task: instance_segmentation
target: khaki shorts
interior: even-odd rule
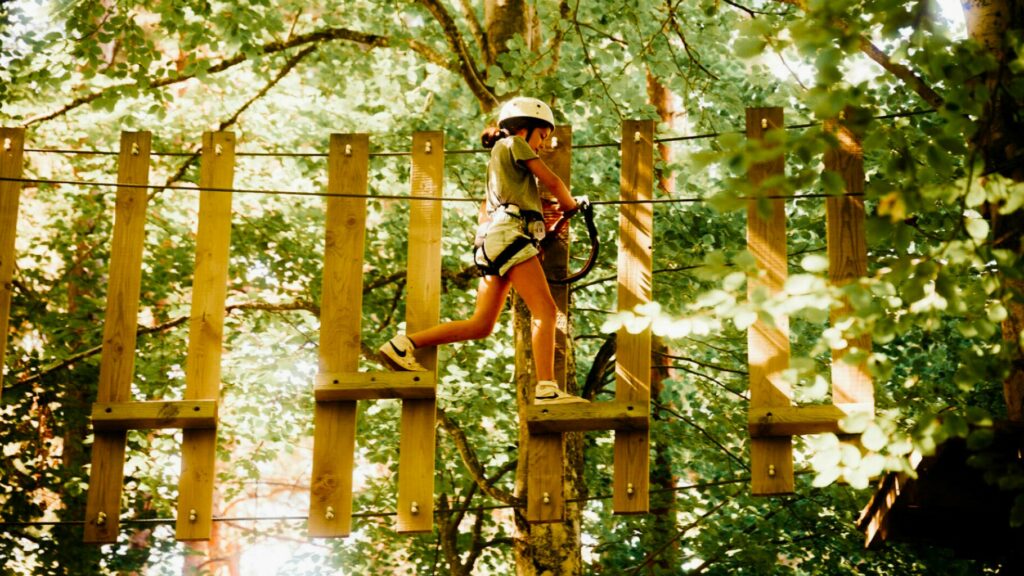
[[[525,233],[523,219],[496,213],[490,222],[482,225],[478,230],[476,244],[474,251],[474,261],[484,275],[492,275],[505,276],[512,267],[524,262],[539,254],[536,238]]]

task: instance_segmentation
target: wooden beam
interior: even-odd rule
[[[785,205],[783,199],[767,199],[776,191],[758,189],[767,178],[784,174],[784,157],[781,152],[775,159],[752,165],[747,172],[758,197],[748,201],[747,245],[757,262],[758,274],[748,279],[748,296],[760,290],[773,294],[782,291],[788,274]],[[788,317],[776,317],[772,326],[758,319],[748,330],[748,356],[751,397],[750,410],[791,406],[792,391],[781,375],[789,366],[790,349]],[[752,494],[759,495],[791,493],[794,489],[792,454],[792,439],[788,437],[753,438],[751,444]],[[750,140],[764,140],[768,130],[783,130],[783,112],[781,108],[748,108],[746,112],[746,133]]]
[[[573,431],[597,431],[601,430],[646,431],[649,427],[649,408],[641,403],[602,402],[586,404],[561,404],[530,406],[527,410],[527,425],[531,433],[535,435],[543,434],[548,435]]]
[[[395,398],[408,399],[427,399],[434,398],[436,394],[435,374],[428,372],[334,372],[318,374],[314,392],[316,402],[328,402],[350,400],[365,400]]]
[[[331,134],[328,161],[328,192],[353,197],[327,197],[326,204],[324,267],[320,325],[319,369],[323,373],[353,372],[358,368],[361,338],[362,299],[362,282],[366,220],[366,198],[368,177],[369,137],[365,134]],[[314,439],[308,532],[311,537],[347,536],[351,531],[353,470],[357,416],[356,401],[316,402],[314,408]]]
[[[533,429],[527,429],[525,447],[527,461],[527,520],[532,523],[561,522],[565,517],[564,468],[566,464],[565,451],[565,437],[561,434],[550,434],[538,435]],[[554,378],[564,387],[568,384],[567,369],[569,294],[568,286],[551,285],[550,289],[558,311],[558,320],[556,324]],[[539,155],[549,167],[567,186],[571,185],[572,130],[570,126],[557,126]],[[568,229],[558,240],[550,245],[543,256],[543,267],[548,277],[564,277],[568,270]],[[555,209],[547,209],[546,219],[556,219]],[[554,199],[548,191],[541,190],[545,197]],[[528,390],[528,402],[532,401],[532,390]],[[525,410],[532,410],[533,406],[527,404]]]
[[[4,367],[6,355],[11,298],[15,265],[15,250],[16,232],[22,183],[10,181],[0,181],[0,396],[2,396]],[[0,128],[0,177],[4,178],[19,179],[23,177],[24,128]]]
[[[631,311],[636,307],[650,302],[652,291],[652,227],[653,205],[647,202],[653,196],[653,153],[654,121],[624,121],[622,128],[620,195],[624,203],[620,205],[618,260],[618,310]],[[613,502],[614,513],[627,514],[646,513],[649,508],[649,430],[621,431],[615,432]],[[617,334],[616,367],[616,400],[621,403],[634,403],[649,411],[650,397],[651,336],[650,327],[634,334],[622,327]]]
[[[856,412],[871,412],[874,407],[870,404],[847,404],[835,405],[772,406],[752,407],[748,413],[748,427],[750,436],[756,438],[825,433],[841,434],[842,432],[838,425],[839,421]]]
[[[196,401],[156,401],[134,402],[98,402],[93,404],[91,417],[95,431],[143,429],[211,429],[217,426],[217,400],[198,400]]]
[[[407,331],[411,333],[434,326],[440,321],[442,204],[437,199],[443,195],[444,156],[444,132],[416,132],[413,137],[412,168],[412,196],[428,199],[410,201],[406,319]],[[433,496],[434,478],[436,399],[403,399],[401,419],[398,488],[398,532],[403,533],[431,532],[433,528]],[[417,353],[418,361],[436,376],[436,347]]]
[[[143,186],[148,184],[151,133],[146,132],[121,132],[117,182],[125,186],[117,189],[109,278],[97,398],[100,403],[121,403],[129,401],[134,368],[138,309],[147,204],[147,191]],[[124,461],[126,446],[126,432],[122,430],[109,431],[97,430],[94,434],[83,540],[88,543],[114,543],[118,537]]]
[[[200,176],[200,204],[191,310],[190,314],[188,355],[186,363],[186,400],[217,400],[220,394],[221,364],[224,314],[226,296],[232,213],[232,193],[212,189],[233,189],[235,154],[235,135],[230,132],[206,132],[203,136]],[[216,428],[199,430],[187,429],[183,433],[181,470],[177,513],[176,536],[177,540],[209,540],[211,533],[216,458]]]
[[[824,127],[837,138],[837,145],[826,150],[824,158],[825,170],[839,173],[845,185],[845,195],[826,199],[827,250],[829,261],[829,278],[834,285],[843,286],[867,275],[867,252],[864,199],[865,177],[863,163],[863,152],[859,137],[848,127],[839,121],[828,121]],[[854,348],[866,354],[870,352],[872,343],[870,334],[847,338],[847,347],[832,350],[832,394],[834,403],[874,404],[873,385],[866,360],[852,364],[842,359]],[[832,308],[831,317],[833,326],[838,319],[850,315],[848,302],[843,308]],[[847,117],[852,116],[852,110],[847,110]]]

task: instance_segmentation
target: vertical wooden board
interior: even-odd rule
[[[527,485],[527,521],[532,522],[558,522],[564,519],[564,434],[559,434],[529,435],[529,444],[526,448],[528,462]],[[570,126],[558,126],[553,132],[541,157],[553,172],[569,185],[571,181],[571,155],[572,133]],[[566,358],[568,334],[568,317],[569,293],[568,286],[551,285],[551,291],[559,312],[555,346],[555,378],[564,387],[567,383]],[[565,276],[568,266],[568,231],[563,238],[553,244],[545,251],[543,265],[549,276]]]
[[[360,354],[362,301],[362,274],[366,221],[366,198],[327,197],[324,263],[320,335],[319,368],[321,372],[356,371]],[[314,443],[308,531],[312,537],[347,536],[351,530],[352,506],[352,478],[354,459],[357,406],[355,401],[314,403]],[[369,154],[369,137],[365,134],[332,134],[328,162],[328,194],[365,195],[367,191]]]
[[[11,298],[15,265],[15,248],[17,221],[22,183],[14,181],[0,181],[0,395],[2,395]],[[0,177],[5,178],[18,179],[22,178],[23,172],[24,128],[0,128]]]
[[[87,543],[116,543],[119,531],[120,500],[122,491],[124,462],[126,446],[126,431],[95,431],[93,442],[83,541]]]
[[[117,183],[133,187],[118,187],[116,202],[100,372],[97,397],[99,402],[125,402],[131,400],[130,389],[133,376],[136,341],[138,309],[148,196],[146,186],[148,182],[151,134],[147,132],[121,133]],[[119,527],[120,499],[122,491],[126,433],[122,431],[95,431],[84,534],[84,542],[107,543],[116,541]],[[97,524],[101,512],[106,518],[105,522]]]
[[[206,132],[203,137],[200,177],[200,206],[190,324],[185,400],[204,399],[215,400],[219,399],[224,311],[226,297],[232,210],[232,192],[208,189],[231,189],[233,184],[235,153],[235,136],[229,132]],[[213,486],[215,475],[216,429],[210,430],[184,430],[176,530],[177,540],[205,540],[210,538],[212,523]]]
[[[402,406],[398,487],[398,531],[402,533],[428,532],[433,529],[433,499],[436,402],[432,399],[403,400]],[[406,321],[408,333],[436,325],[439,321],[440,293],[442,203],[432,200],[410,200]],[[441,198],[443,190],[444,154],[444,136],[442,132],[416,132],[413,137],[412,168],[412,197]],[[421,364],[436,373],[436,347],[416,354]]]
[[[748,356],[751,396],[750,407],[787,406],[791,404],[792,392],[780,375],[788,367],[790,352],[788,318],[778,317],[772,327],[759,320],[748,329]],[[783,199],[767,199],[772,214],[766,219],[759,210],[759,201],[751,198],[748,202],[747,244],[756,260],[760,276],[748,279],[748,294],[764,289],[774,293],[782,290],[788,274],[787,261],[785,207]],[[751,458],[752,492],[757,495],[791,493],[794,489],[791,437],[757,438],[751,440]],[[747,137],[753,140],[762,140],[768,130],[783,128],[783,113],[781,108],[748,108],[746,115]],[[780,154],[777,158],[751,166],[747,175],[756,188],[769,176],[784,172],[784,157]],[[761,191],[767,196],[771,191]]]
[[[845,183],[845,195],[826,199],[827,246],[829,262],[829,276],[832,283],[839,286],[856,281],[867,274],[867,256],[864,203],[863,196],[865,179],[862,148],[858,137],[847,127],[835,121],[826,122],[826,129],[836,136],[837,146],[826,151],[824,161],[826,170],[838,173]],[[866,352],[871,350],[871,335],[864,335],[849,339],[847,349],[832,349],[832,390],[834,403],[857,403],[873,405],[874,398],[872,381],[865,362],[853,364],[842,361],[852,347]],[[832,309],[832,322],[848,313],[850,308]]]
[[[653,151],[654,123],[650,121],[624,121],[622,130],[621,199],[626,202],[620,205],[618,263],[618,310],[625,311],[650,302],[652,293],[652,234],[653,206],[650,202],[629,203],[653,199]],[[619,431],[615,432],[613,506],[615,513],[623,514],[646,513],[649,507],[649,430],[637,431]],[[651,333],[649,328],[634,335],[621,328],[617,335],[616,362],[616,401],[621,402],[636,402],[649,409],[650,397]]]
[[[99,402],[126,402],[130,400],[130,385],[133,378],[143,250],[144,246],[148,191],[145,187],[148,183],[151,134],[147,132],[130,133],[124,131],[121,136],[118,183],[134,186],[117,188],[115,216],[111,253],[111,265],[108,287],[98,395]]]

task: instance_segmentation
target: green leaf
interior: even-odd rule
[[[817,254],[808,254],[803,257],[800,264],[803,269],[811,273],[819,273],[827,271],[829,267],[829,262],[827,257]]]
[[[964,219],[964,225],[968,235],[976,240],[985,240],[988,236],[990,227],[988,222],[981,218],[974,218],[968,217]]]
[[[978,428],[971,431],[967,437],[967,445],[970,450],[980,450],[986,448],[991,445],[994,439],[994,431],[989,428]]]
[[[883,449],[888,441],[888,437],[881,428],[872,422],[865,429],[861,436],[861,443],[866,449],[877,452]]]
[[[736,40],[733,45],[733,51],[736,56],[743,59],[748,59],[760,55],[764,50],[767,44],[763,38],[757,37],[741,37]]]

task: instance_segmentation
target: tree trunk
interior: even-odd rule
[[[647,76],[647,86],[649,101],[655,106],[662,123],[671,130],[675,128],[676,111],[674,97],[670,89],[663,85],[660,80],[648,71]],[[670,197],[674,193],[675,185],[674,174],[669,170],[661,169],[658,174],[659,190]],[[658,156],[665,167],[672,162],[672,150],[669,144],[662,142],[657,145]]]
[[[485,59],[486,68],[496,64],[499,56],[507,50],[507,42],[518,34],[522,36],[530,50],[535,50],[539,43],[539,36],[540,28],[536,16],[536,12],[530,3],[525,0],[486,0],[484,12],[484,29],[488,43]]]
[[[514,547],[517,576],[562,575],[581,574],[580,533],[581,506],[566,502],[566,521],[561,523],[530,525],[526,520],[524,509],[516,514],[517,536]],[[515,364],[515,377],[520,428],[519,435],[519,454],[515,485],[516,495],[525,502],[529,456],[528,434],[525,424],[525,409],[532,397],[535,380],[531,341],[530,312],[516,296],[514,300]],[[539,26],[533,6],[524,0],[485,0],[484,29],[487,41],[486,66],[495,65],[499,56],[508,50],[508,41],[518,34],[525,40],[529,49],[534,50],[540,43]],[[566,437],[565,499],[574,499],[579,492],[582,479],[582,438],[580,433]],[[564,350],[566,357],[571,357],[571,350]]]
[[[565,521],[561,523],[530,524],[526,520],[525,509],[516,514],[517,537],[515,542],[516,576],[568,576],[582,574],[581,541],[581,504],[567,501],[577,499],[584,491],[582,473],[582,434],[566,434],[565,462]],[[519,421],[519,453],[515,487],[517,497],[525,502],[529,465],[529,437],[525,423],[527,406],[532,396],[535,381],[532,349],[529,344],[531,340],[531,316],[524,303],[517,296],[514,300],[515,366],[515,375]],[[566,355],[571,357],[571,351],[567,350]]]
[[[652,539],[649,549],[661,551],[652,564],[658,572],[667,574],[680,565],[680,546],[676,535],[678,531],[676,494],[675,490],[677,478],[674,474],[674,467],[670,447],[671,439],[655,437],[652,443],[651,484],[656,493],[651,495]],[[652,344],[651,373],[650,377],[652,402],[657,401],[664,387],[662,381],[669,377],[671,363],[667,356],[670,352],[668,346],[656,339]]]
[[[984,162],[986,175],[1000,174],[1017,182],[1024,182],[1024,119],[1018,114],[1024,102],[1015,98],[1009,87],[1012,82],[1020,80],[1021,74],[1014,74],[1010,66],[1018,57],[1007,41],[1007,32],[1020,34],[1024,25],[1024,3],[1007,0],[971,0],[963,3],[969,37],[990,51],[999,65],[975,80],[987,88],[990,95],[976,133],[970,142],[972,150],[980,154]],[[1009,349],[1013,350],[1011,371],[1004,383],[1004,393],[1010,421],[1024,422],[1024,351],[1021,347],[1020,335],[1024,329],[1024,305],[1020,304],[1024,291],[1024,282],[1004,277],[1003,282],[1004,288],[1013,295],[1008,304],[1008,316],[1002,324],[1002,332]],[[1024,256],[1022,245],[1024,226],[1024,211],[1003,215],[998,213],[999,206],[989,206],[989,216],[992,222],[993,248],[1010,250],[1019,257]]]

